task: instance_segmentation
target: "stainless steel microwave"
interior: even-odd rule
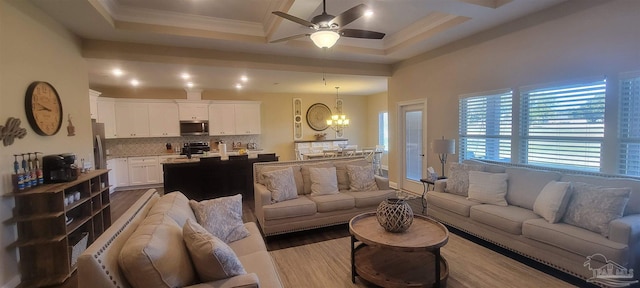
[[[191,121],[180,121],[180,134],[183,136],[204,135],[208,135],[209,133],[209,125],[208,121],[204,120],[195,120]]]

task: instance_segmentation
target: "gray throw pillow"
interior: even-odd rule
[[[455,163],[451,163],[449,176],[446,182],[445,192],[463,196],[468,196],[469,180],[469,171],[483,171],[484,166],[478,165],[471,165]]]
[[[271,193],[271,203],[275,203],[297,198],[297,191],[292,168],[288,166],[288,168],[266,172],[263,173],[264,184]]]
[[[534,212],[545,219],[550,223],[556,223],[561,220],[565,212],[571,195],[570,182],[560,182],[553,180],[548,183],[545,186],[537,197],[533,207]]]
[[[565,223],[587,229],[591,231],[599,233],[608,238],[609,227],[608,226],[611,221],[616,219],[622,217],[631,192],[631,188],[606,188],[580,182],[576,182],[573,186],[573,192],[568,204],[566,212],[562,221]]]
[[[350,190],[354,192],[359,191],[374,191],[378,189],[375,179],[374,173],[372,165],[363,166],[347,165],[347,169],[350,183]]]
[[[210,233],[227,243],[233,242],[249,236],[249,232],[244,225],[242,219],[242,195],[239,194],[234,196],[222,197],[209,200],[205,200],[198,202],[190,199],[189,203],[196,217],[197,222]]]

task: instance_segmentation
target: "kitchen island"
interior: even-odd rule
[[[175,159],[161,163],[163,167],[164,189],[165,193],[169,193],[173,191],[180,191],[189,198],[197,201],[224,196],[229,196],[238,194],[242,194],[244,199],[253,199],[253,163],[260,162],[265,162],[278,161],[278,157],[273,154],[258,154],[257,158],[250,158],[245,155],[231,156],[223,158],[217,157],[202,157],[189,159],[183,158]]]

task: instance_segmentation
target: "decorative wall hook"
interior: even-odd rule
[[[0,139],[2,139],[4,146],[8,146],[13,144],[15,138],[21,139],[25,137],[27,133],[25,128],[19,128],[21,120],[17,118],[9,117],[7,121],[5,126],[0,126]]]

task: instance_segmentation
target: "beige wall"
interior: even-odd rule
[[[640,16],[640,1],[619,0],[615,1],[570,1],[566,4],[479,35],[398,65],[389,83],[389,106],[391,127],[397,127],[396,103],[426,97],[428,102],[427,120],[428,142],[441,136],[458,139],[458,95],[507,88],[514,88],[514,107],[518,107],[518,86],[539,84],[590,77],[607,76],[609,85],[605,126],[614,127],[616,116],[618,72],[640,70]],[[390,158],[397,160],[390,162],[390,181],[398,181],[401,176],[397,159],[399,155],[397,144],[393,142]],[[604,154],[611,156],[611,149],[615,150],[615,135],[606,135]],[[604,157],[605,172],[612,172],[616,157]],[[426,150],[429,166],[438,166],[437,156]],[[392,128],[391,137],[397,137],[397,132]],[[456,162],[458,155],[454,155],[449,162]]]
[[[15,0],[1,0],[0,8],[0,125],[4,125],[8,117],[20,118],[22,127],[28,130],[25,138],[16,140],[12,146],[0,146],[0,194],[10,193],[13,189],[9,179],[12,172],[13,154],[38,151],[48,154],[68,152],[76,153],[79,158],[92,159],[91,125],[89,111],[87,67],[80,53],[79,41],[59,25],[27,1]],[[59,133],[49,137],[39,136],[31,129],[26,118],[24,103],[25,90],[32,81],[47,81],[57,89],[61,99],[65,115],[63,125]],[[3,248],[16,240],[15,226],[3,222],[12,216],[13,198],[3,196],[0,200],[0,222],[3,223],[0,231],[0,268],[0,286],[12,287],[19,280],[16,251]],[[68,137],[66,131],[68,113],[71,114],[76,131],[76,136]]]
[[[265,151],[278,153],[281,161],[295,160],[293,144],[293,119],[292,98],[302,98],[303,118],[308,108],[315,103],[323,103],[335,112],[335,93],[309,95],[289,94],[256,93],[243,91],[229,90],[204,90],[202,94],[202,100],[244,100],[261,101],[261,126],[260,145]],[[378,113],[370,111],[369,96],[339,95],[343,100],[343,112],[349,116],[351,124],[344,134],[351,144],[356,144],[362,147],[376,145],[370,141],[369,132],[373,129],[377,136],[377,121],[370,121],[369,113]],[[101,97],[155,99],[187,99],[185,90],[169,89],[148,89],[140,88],[136,89],[105,87],[90,87],[102,93]],[[312,130],[303,119],[303,125],[304,140],[314,140],[314,134],[321,132]],[[374,97],[377,104],[376,109],[386,103],[386,93]],[[327,139],[335,139],[335,132],[329,128],[323,132],[327,132]]]
[[[368,118],[369,126],[367,140],[367,146],[371,147],[375,147],[375,145],[378,145],[379,137],[379,114],[381,113],[388,112],[388,102],[387,91],[367,96],[368,104]],[[384,166],[388,166],[388,153],[384,153],[380,163]]]

